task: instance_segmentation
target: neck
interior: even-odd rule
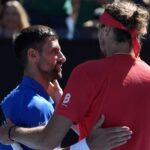
[[[47,91],[49,84],[49,80],[45,77],[43,76],[39,73],[38,73],[35,71],[29,69],[25,69],[24,71],[24,75],[31,77],[33,79],[39,83],[45,90],[46,91]]]
[[[115,43],[109,46],[107,52],[107,56],[111,56],[117,54],[123,54],[134,55],[133,50],[129,44],[125,42],[126,43],[121,42],[123,43]]]

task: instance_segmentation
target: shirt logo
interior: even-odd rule
[[[62,105],[65,106],[67,106],[68,102],[69,103],[71,96],[71,94],[70,93],[66,93],[66,94],[63,101]]]
[[[39,122],[39,126],[42,126],[48,124],[45,122]]]

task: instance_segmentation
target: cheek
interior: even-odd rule
[[[20,20],[18,15],[17,14],[13,16],[12,21],[13,22],[17,24],[19,23],[19,19]]]
[[[4,17],[3,22],[4,25],[10,27],[8,26],[12,27],[10,26],[17,27],[19,23],[19,19],[17,15],[13,16],[8,16]]]
[[[47,70],[48,69],[49,70],[53,68],[54,68],[55,64],[54,60],[53,60],[50,58],[43,57],[45,58],[41,58],[39,61],[39,64],[42,69],[43,67],[43,70]]]

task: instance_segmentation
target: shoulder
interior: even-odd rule
[[[76,72],[82,74],[83,73],[90,74],[88,73],[92,74],[91,73],[96,71],[97,73],[97,71],[105,69],[106,70],[108,65],[109,67],[111,63],[112,62],[107,59],[99,59],[97,60],[93,60],[87,61],[79,65],[74,68],[73,72]]]
[[[47,100],[43,97],[37,94],[33,96],[30,100],[28,104],[29,105],[26,105],[27,108],[33,110],[42,111],[43,113],[44,109],[49,109],[53,108],[53,105]]]
[[[9,103],[10,104],[14,102],[14,98],[15,100],[16,98],[19,93],[19,87],[16,87],[16,88],[12,90],[9,94],[6,95],[2,101],[1,102],[3,107],[4,105],[4,108],[6,104],[6,108],[7,107],[10,107]]]
[[[25,106],[26,108],[30,100],[32,100],[32,96],[33,98],[35,94],[36,96],[36,92],[31,90],[27,88],[25,88],[19,85],[20,86],[18,86],[14,89],[7,95],[6,96],[1,102],[2,107],[6,116],[9,117],[10,117],[14,114],[17,114],[17,112],[22,111],[22,110]]]
[[[54,111],[54,109],[51,103],[49,102],[43,97],[37,94],[35,95],[34,95],[28,104],[29,105],[24,105],[23,110],[22,109],[23,114],[22,118],[24,118],[24,122],[29,126],[30,125],[35,126],[43,124],[45,124],[52,115]],[[30,119],[31,118],[32,118],[32,120]],[[30,116],[30,118],[29,117]]]

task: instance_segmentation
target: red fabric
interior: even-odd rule
[[[121,23],[115,19],[108,13],[107,12],[106,10],[100,18],[100,22],[103,24],[107,26],[113,27],[124,30],[128,31],[130,33],[132,40],[132,42],[134,50],[135,56],[137,57],[139,53],[140,45],[137,37],[138,35],[137,31],[135,30],[137,29],[129,29],[126,27]]]
[[[100,117],[101,114],[104,114],[106,118],[104,123],[104,127],[117,126],[129,126],[133,131],[133,136],[131,140],[125,145],[115,149],[116,150],[150,150],[150,121],[149,117],[150,111],[150,67],[141,60],[133,58],[128,55],[119,55],[119,54],[108,58],[100,60],[90,61],[80,65],[76,68],[74,70],[71,75],[64,91],[64,95],[61,100],[61,101],[56,109],[56,113],[64,116],[68,118],[74,122],[79,124],[80,128],[80,139],[81,139],[88,135],[91,130]],[[64,98],[67,93],[70,93],[69,100],[64,100]]]

